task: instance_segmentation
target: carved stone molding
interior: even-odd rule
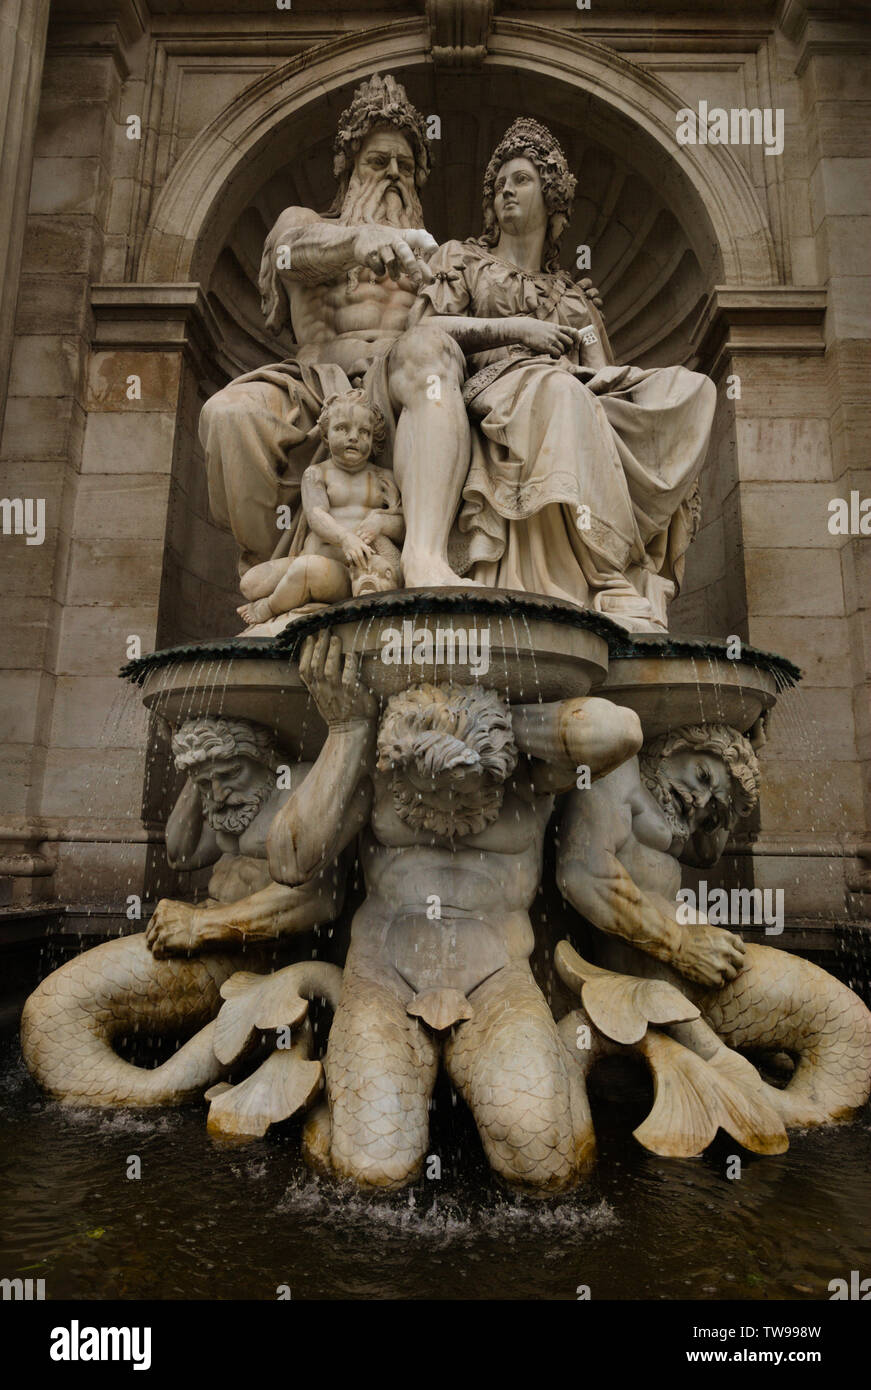
[[[755,289],[717,285],[708,297],[692,335],[697,367],[715,378],[729,355],[822,355],[825,350],[823,327],[827,298],[825,287],[768,286]]]
[[[232,362],[223,358],[221,350],[222,334],[200,284],[157,284],[121,283],[96,285],[91,288],[91,305],[94,317],[93,348],[98,350],[133,349],[140,351],[164,351],[176,348],[184,353],[200,376],[210,379],[217,386],[236,373]]]
[[[473,66],[481,63],[486,55],[488,38],[496,5],[495,0],[426,0],[426,12],[430,27],[430,39],[431,55],[435,63],[450,66]]]
[[[3,423],[12,350],[14,323],[37,119],[49,7],[48,0],[17,0],[4,6],[0,15],[0,49],[4,57],[0,69],[0,273],[0,430]]]
[[[818,56],[837,56],[871,50],[867,24],[857,12],[857,7],[844,5],[841,0],[782,0],[778,18],[780,27],[786,36],[797,46],[798,52],[795,72],[801,76],[811,59]]]

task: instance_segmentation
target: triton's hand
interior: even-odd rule
[[[176,900],[162,899],[157,905],[146,930],[146,943],[155,958],[161,959],[170,956],[190,954],[200,949],[206,942],[196,920],[197,912],[192,906]]]
[[[692,924],[683,927],[679,945],[673,963],[678,971],[689,979],[703,985],[720,986],[736,977],[744,963],[745,944],[739,936],[724,929],[706,924]]]
[[[374,720],[377,714],[377,701],[359,677],[359,658],[353,653],[346,654],[343,667],[341,639],[324,630],[315,637],[306,638],[300,657],[300,674],[303,681],[328,725],[361,720]]]

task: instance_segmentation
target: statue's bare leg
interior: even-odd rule
[[[292,612],[308,602],[332,602],[351,596],[351,584],[347,568],[338,562],[327,557],[315,555],[302,555],[291,561],[274,561],[256,569],[267,569],[271,565],[284,567],[274,587],[266,595],[236,609],[249,624],[267,621],[273,617]],[[245,588],[246,574],[242,581],[243,593]]]
[[[284,576],[292,562],[286,558],[276,560],[266,561],[251,568],[241,577],[240,588],[243,595],[247,600],[252,601],[267,597],[273,592]]]
[[[473,1112],[488,1160],[495,1171],[506,1181],[534,1194],[546,1195],[573,1187],[593,1157],[594,1141],[586,1100],[575,1085],[566,1051],[549,1008],[525,962],[516,962],[495,973],[468,996],[475,1010],[472,1019],[459,1025],[445,1045],[445,1060],[449,1074]]]
[[[403,334],[391,351],[389,360],[391,401],[399,416],[394,447],[394,471],[401,490],[406,529],[402,558],[403,576],[406,588],[463,584],[446,560],[448,539],[459,504],[470,461],[471,431],[461,391],[465,373],[465,360],[457,343],[439,328],[425,322]]]
[[[398,1188],[415,1178],[426,1154],[429,1131],[429,1102],[437,1072],[439,1046],[418,1020],[407,1015],[404,1004],[376,967],[353,963],[350,957],[344,973],[341,998],[332,1024],[324,1063],[330,1116],[329,1169],[335,1177],[352,1179],[361,1186],[383,1189]]]

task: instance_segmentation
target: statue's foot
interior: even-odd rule
[[[476,581],[459,576],[448,564],[446,560],[436,554],[424,552],[409,552],[405,550],[402,556],[402,567],[403,581],[406,588],[471,587],[480,587]]]
[[[238,606],[237,611],[249,627],[267,621],[274,616],[268,597]]]

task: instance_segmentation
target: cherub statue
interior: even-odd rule
[[[364,390],[356,389],[328,398],[319,418],[320,432],[330,451],[328,460],[310,465],[303,475],[301,491],[303,510],[308,532],[298,555],[264,562],[247,571],[240,582],[243,593],[250,601],[237,609],[250,627],[314,603],[325,604],[355,595],[387,591],[400,586],[400,552],[396,543],[405,535],[399,493],[390,471],[370,461],[382,451],[387,427],[381,410],[368,400]]]
[[[355,389],[328,398],[319,417],[320,432],[329,450],[329,459],[309,466],[303,475],[301,493],[307,533],[299,554],[254,565],[242,578],[241,589],[248,601],[237,610],[250,627],[314,603],[325,604],[355,595],[386,591],[400,587],[400,552],[396,543],[405,535],[399,492],[390,470],[371,462],[383,449],[387,425],[379,407],[370,402],[363,390]]]

